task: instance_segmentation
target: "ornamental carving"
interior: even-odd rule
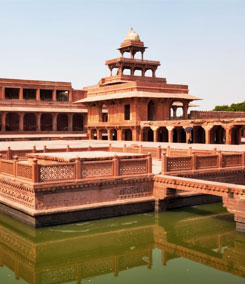
[[[60,180],[69,179],[74,179],[75,177],[75,168],[74,164],[70,165],[44,165],[40,166],[40,180],[41,182],[50,181]]]
[[[82,176],[83,178],[90,177],[96,177],[111,176],[113,175],[112,164],[112,163],[110,160],[109,162],[97,163],[91,163],[87,162],[83,163],[82,172]]]
[[[2,160],[1,163],[1,172],[13,175],[13,162],[9,161],[6,161]]]
[[[120,161],[120,169],[119,171],[120,175],[127,175],[138,174],[142,174],[147,172],[147,162],[146,160],[132,161],[128,160],[130,161]]]
[[[186,170],[191,170],[191,157],[168,157],[167,160],[167,170],[169,171]]]
[[[28,179],[32,179],[32,167],[31,165],[17,164],[17,176],[23,177]]]

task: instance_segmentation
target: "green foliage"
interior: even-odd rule
[[[216,106],[215,107],[213,110],[216,111],[230,111],[245,112],[245,101],[240,103],[234,104],[229,105],[231,106],[226,105]]]

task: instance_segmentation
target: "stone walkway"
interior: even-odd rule
[[[215,147],[217,150],[228,151],[245,151],[245,144],[237,145],[208,144],[197,144],[175,143],[170,143],[148,142],[122,141],[119,141],[87,140],[53,140],[49,141],[14,141],[0,142],[0,150],[6,150],[9,146],[13,149],[17,150],[18,149],[31,149],[34,145],[38,149],[42,149],[45,145],[49,148],[65,148],[68,144],[71,148],[74,147],[88,147],[89,145],[93,147],[96,146],[108,146],[110,143],[114,146],[120,146],[122,147],[125,143],[127,146],[134,145],[142,145],[145,147],[156,147],[160,146],[166,148],[169,146],[174,149],[187,149],[190,147],[197,150],[213,150]]]

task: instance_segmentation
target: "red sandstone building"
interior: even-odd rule
[[[179,142],[184,143],[190,140],[194,143],[231,144],[241,144],[241,136],[245,123],[245,113],[217,112],[208,112],[192,111],[188,114],[189,107],[193,106],[192,101],[200,99],[189,94],[187,85],[168,84],[165,78],[156,78],[156,71],[161,62],[144,59],[145,47],[138,34],[131,30],[126,36],[119,49],[121,56],[105,62],[110,71],[110,76],[101,79],[97,85],[86,87],[82,90],[76,90],[72,88],[71,83],[26,80],[0,79],[1,134],[38,134],[47,133],[51,134],[62,133],[87,133],[90,139],[126,140],[139,141],[170,142]],[[178,109],[182,110],[181,116],[177,116]],[[141,55],[140,60],[136,58],[139,53]]]
[[[71,83],[63,82],[54,82],[27,80],[4,79],[0,79],[0,101],[1,123],[1,134],[7,134],[50,133],[58,133],[62,132],[73,133],[79,133],[83,132],[87,117],[87,109],[83,107],[74,106],[73,102],[82,98],[86,95],[83,90],[76,90],[72,88]]]

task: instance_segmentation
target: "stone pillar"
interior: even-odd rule
[[[19,131],[24,131],[24,113],[19,113]]]
[[[225,131],[225,144],[231,145],[232,143],[232,128],[230,127],[224,127]]]
[[[39,132],[41,131],[41,113],[37,113],[36,116],[36,121],[37,119],[36,124],[36,131]]]
[[[5,132],[6,130],[6,114],[7,113],[3,112],[1,114],[1,132]]]
[[[117,140],[119,141],[123,141],[123,134],[122,129],[118,129],[117,132]]]
[[[91,140],[92,140],[92,129],[88,128],[87,131],[88,135],[88,139]]]
[[[57,94],[55,88],[52,92],[52,101],[57,101],[57,96],[56,98]]]
[[[183,119],[187,120],[188,118],[188,103],[183,103]]]
[[[157,136],[158,132],[157,134],[158,128],[159,127],[151,127],[151,128],[153,131],[153,140],[154,142],[158,142],[158,136],[157,138],[158,134]]]
[[[23,88],[21,88],[23,87],[19,88],[19,100],[23,100]]]
[[[52,127],[53,131],[57,131],[57,113],[54,113],[52,117]]]
[[[4,96],[5,90],[5,88],[4,87],[0,87],[0,100],[6,99],[5,98],[5,94]]]
[[[211,144],[211,128],[213,127],[209,126],[207,127],[203,127],[205,131],[205,144]]]
[[[40,91],[39,87],[36,91],[36,100],[39,101],[40,101]]]
[[[168,126],[166,127],[168,131],[168,141],[169,143],[173,143],[173,135],[174,127],[172,126]]]
[[[137,138],[137,131],[136,127],[135,127],[131,129],[132,133],[132,141],[138,141]]]
[[[73,114],[68,114],[68,131],[70,131],[71,132],[73,128]]]
[[[102,140],[102,131],[101,133],[100,129],[96,129],[97,133],[97,140]]]
[[[173,111],[173,119],[176,119],[177,117],[177,107],[173,106],[175,107],[172,107]]]

